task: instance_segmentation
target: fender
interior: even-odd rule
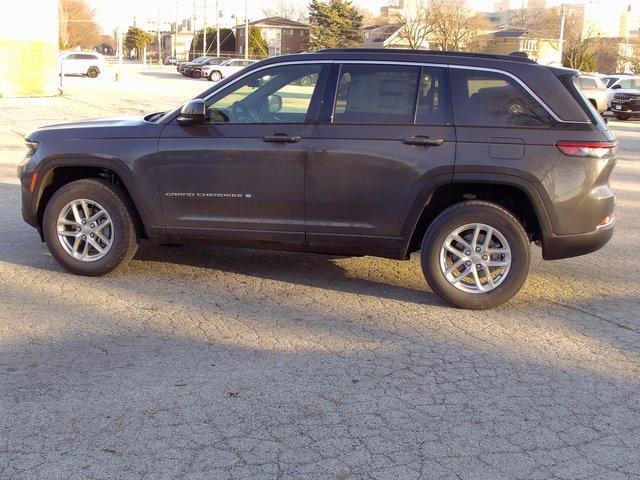
[[[527,197],[533,206],[544,238],[553,235],[553,227],[555,218],[552,218],[549,213],[553,211],[550,207],[550,200],[543,186],[539,180],[532,176],[532,182],[520,176],[497,173],[485,170],[486,171],[475,171],[472,173],[455,173],[453,181],[454,184],[463,183],[492,184],[497,184],[515,187],[522,191]]]
[[[130,171],[120,159],[103,155],[97,156],[84,153],[75,153],[71,156],[67,154],[54,154],[42,160],[37,167],[38,176],[34,192],[34,215],[38,210],[43,193],[47,185],[46,179],[56,168],[74,166],[103,168],[113,171],[121,180],[125,188],[129,194],[143,224],[145,231],[149,237],[165,236],[164,227],[154,223],[148,209],[136,184],[132,179],[132,175]]]

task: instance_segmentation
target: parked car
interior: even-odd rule
[[[191,61],[179,62],[177,65],[177,70],[178,72],[183,74],[184,76],[184,71],[186,67],[191,65],[193,64],[197,64],[203,61],[208,57],[198,57],[195,59]]]
[[[596,251],[608,242],[614,232],[614,196],[608,181],[616,159],[616,138],[576,88],[574,70],[543,66],[524,58],[479,54],[398,50],[338,49],[266,59],[226,78],[177,109],[140,118],[106,119],[43,127],[26,136],[29,153],[18,169],[22,195],[22,215],[27,223],[37,228],[54,258],[68,271],[82,275],[103,275],[128,263],[142,238],[166,244],[205,240],[228,245],[346,255],[371,255],[403,260],[420,251],[422,269],[431,290],[455,307],[475,309],[490,308],[510,300],[520,289],[529,273],[531,243],[541,246],[544,260],[577,256]],[[317,76],[317,82],[302,87],[300,79]]]
[[[178,59],[174,57],[166,57],[164,61],[164,64],[167,65],[178,65]]]
[[[61,70],[64,75],[74,74],[79,75],[86,75],[91,78],[97,78],[106,68],[106,63],[103,56],[101,54],[94,52],[66,52],[61,54],[59,58],[61,65]]]
[[[634,90],[626,89],[624,90],[620,90],[615,93],[611,103],[611,109],[615,115],[616,118],[620,120],[626,120],[633,117],[640,117],[640,89]]]
[[[616,92],[622,93],[627,92],[633,93],[634,92],[640,90],[640,76],[636,76],[627,74],[616,74],[603,77],[603,81],[609,90],[608,99],[610,105]]]
[[[577,86],[588,100],[600,114],[604,113],[608,108],[608,90],[600,77],[592,75],[585,75],[583,74],[576,78]]]
[[[190,65],[185,68],[185,75],[191,77],[196,78],[200,78],[202,68],[212,65],[218,65],[228,59],[220,57],[208,57],[202,61],[197,64]]]
[[[200,76],[208,79],[211,81],[218,81],[242,70],[248,66],[257,62],[257,60],[231,59],[228,59],[218,65],[209,65],[203,66],[200,70]]]

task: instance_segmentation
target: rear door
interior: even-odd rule
[[[311,141],[305,183],[307,241],[311,250],[320,251],[373,252],[393,256],[400,251],[424,204],[426,192],[436,185],[451,181],[455,151],[455,133],[451,120],[446,67],[412,64],[344,62],[334,64],[328,93],[325,97],[321,119]]]

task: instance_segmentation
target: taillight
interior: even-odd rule
[[[557,141],[556,146],[560,152],[568,156],[601,158],[614,155],[616,151],[617,142],[604,142],[582,141]]]

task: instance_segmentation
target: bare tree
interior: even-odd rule
[[[564,66],[580,70],[591,71],[596,69],[596,62],[595,58],[601,47],[601,42],[597,41],[598,33],[591,26],[585,33],[582,16],[572,11],[568,11],[565,17],[565,23],[562,61]]]
[[[85,0],[59,0],[59,42],[61,48],[69,48],[79,46],[83,48],[90,49],[100,42],[100,30],[95,20],[95,12]]]
[[[429,22],[431,26],[431,33],[430,38],[433,38],[434,42],[440,49],[448,51],[460,51],[472,49],[476,46],[477,37],[483,29],[487,29],[487,23],[485,19],[471,10],[468,6],[466,0],[432,0],[429,7]]]
[[[430,11],[423,7],[419,7],[415,12],[408,11],[398,18],[402,25],[398,33],[399,37],[408,42],[410,49],[420,49],[426,42],[430,33],[433,31],[433,23],[431,18]]]
[[[272,6],[264,9],[263,14],[267,17],[279,17],[298,22],[304,22],[306,19],[307,13],[305,9],[292,4],[287,0],[277,0],[272,3]]]
[[[637,75],[640,74],[640,42],[637,41],[632,43],[632,53],[623,57],[622,60],[630,68],[631,72]]]

